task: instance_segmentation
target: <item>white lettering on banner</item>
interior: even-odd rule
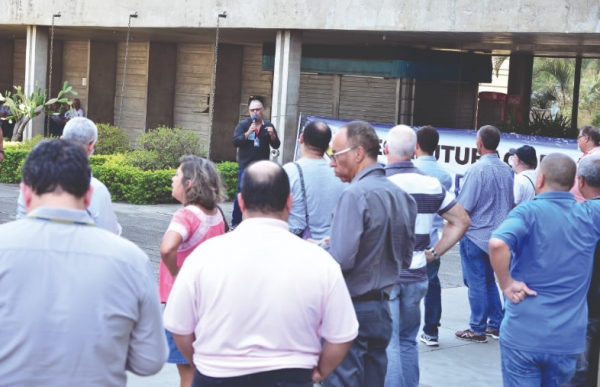
[[[456,195],[460,188],[460,182],[469,166],[474,163],[480,158],[476,146],[476,130],[436,128],[440,135],[439,145],[434,154],[439,163],[451,174],[454,182],[453,190]],[[509,149],[529,145],[535,148],[538,158],[538,164],[548,153],[562,153],[568,155],[577,162],[581,156],[581,151],[578,151],[577,140],[573,139],[552,138],[513,134],[501,133],[501,140],[497,150],[500,158],[509,165]],[[384,165],[387,164],[387,157],[383,154],[387,138],[387,134],[394,125],[372,124],[379,138],[379,148],[378,162]],[[323,121],[329,126],[334,134],[349,121],[333,119],[333,118],[310,116],[300,116],[300,120],[306,124],[315,121]],[[296,158],[300,157],[299,141],[296,142]],[[298,137],[303,129],[302,125]]]

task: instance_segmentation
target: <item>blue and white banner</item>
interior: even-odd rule
[[[476,146],[476,130],[436,128],[440,135],[440,141],[435,156],[440,164],[453,176],[456,193],[460,186],[460,180],[470,165],[474,163],[479,157]],[[523,145],[529,145],[535,148],[539,161],[548,154],[558,152],[568,155],[577,162],[582,154],[578,147],[576,139],[551,138],[516,134],[501,133],[501,139],[498,151],[501,158],[508,164],[510,154],[508,153],[510,148],[517,148]],[[349,121],[317,116],[301,116],[298,137],[307,123],[314,121],[321,121],[326,123],[331,129],[334,134]],[[383,164],[387,164],[387,157],[383,154],[388,132],[395,125],[371,123],[379,138],[380,146],[378,161]],[[296,142],[296,158],[300,156],[299,141]]]

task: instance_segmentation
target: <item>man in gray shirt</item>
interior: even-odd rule
[[[409,268],[412,258],[417,207],[413,198],[386,178],[384,169],[376,163],[380,151],[379,140],[373,128],[368,123],[357,121],[346,124],[334,137],[332,144],[331,164],[336,175],[344,182],[350,182],[349,186],[343,191],[333,214],[329,244],[324,246],[340,265],[356,311],[359,323],[359,334],[347,355],[331,376],[323,381],[323,386],[362,386],[377,387],[384,386],[387,364],[386,350],[392,333],[392,323],[388,300],[394,284],[398,281],[401,269]]]
[[[96,226],[107,230],[117,235],[121,235],[122,229],[113,210],[111,197],[110,193],[105,185],[97,179],[92,176],[90,184],[93,188],[93,194],[89,206],[87,210],[91,216]],[[93,153],[98,139],[98,133],[97,128],[93,121],[83,117],[77,117],[71,119],[66,125],[64,129],[62,138],[73,141],[82,145],[90,157]],[[20,219],[26,216],[25,205],[21,192],[18,199],[17,213],[16,220]]]
[[[126,387],[126,369],[140,375],[151,375],[160,371],[168,355],[154,273],[147,256],[134,244],[95,226],[87,210],[92,194],[89,163],[85,150],[78,144],[63,139],[41,142],[28,156],[23,167],[21,189],[28,214],[24,219],[0,225],[0,386],[71,386]]]
[[[297,235],[307,227],[307,214],[305,208],[308,208],[308,221],[312,235],[315,240],[320,240],[329,235],[332,213],[342,191],[347,185],[336,178],[333,171],[329,166],[329,160],[323,157],[328,149],[332,134],[328,125],[322,122],[311,122],[306,125],[300,137],[301,160],[288,163],[283,167],[289,178],[293,202],[288,222],[291,231]]]

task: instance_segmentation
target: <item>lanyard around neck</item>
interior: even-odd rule
[[[94,223],[81,221],[76,221],[68,219],[52,217],[47,217],[28,215],[26,218],[56,223],[67,224],[86,226],[90,226],[94,227],[96,226]]]

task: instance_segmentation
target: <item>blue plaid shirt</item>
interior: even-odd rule
[[[498,154],[486,154],[468,169],[464,177],[458,198],[459,202],[470,215],[471,225],[467,231],[466,235],[474,244],[487,253],[489,240],[493,231],[504,221],[514,205],[514,194],[513,190],[514,174],[511,168],[498,158]]]

